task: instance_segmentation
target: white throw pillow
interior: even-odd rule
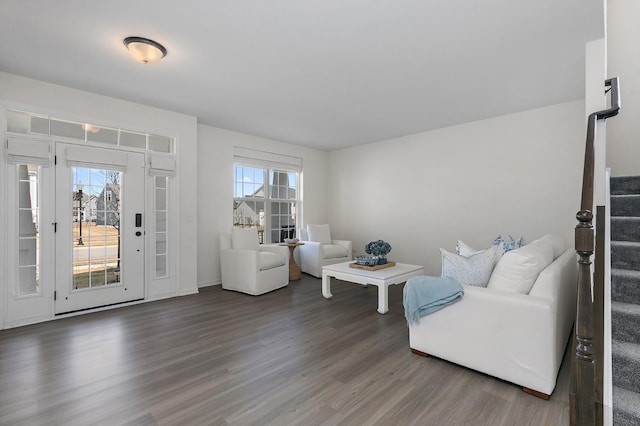
[[[481,252],[483,250],[477,250],[471,247],[462,241],[461,240],[457,240],[456,247],[456,252],[457,254],[468,258],[469,257],[473,255]]]
[[[547,234],[540,238],[541,240],[545,239],[550,241],[552,244],[554,255],[553,254],[554,260],[564,253],[565,249],[564,243],[562,239],[558,236],[553,234]]]
[[[330,229],[328,224],[321,225],[317,225],[307,224],[307,230],[309,241],[317,242],[323,244],[331,244],[332,242],[330,233]]]
[[[259,246],[257,230],[256,228],[233,228],[231,233],[231,237],[232,245],[233,249],[238,249],[259,250]]]
[[[573,250],[567,250],[562,254],[540,273],[528,295],[540,297],[549,298],[553,297],[553,287],[559,282],[564,283],[563,279],[566,279],[566,276],[572,276],[570,269],[568,270],[566,266],[569,263],[573,263],[572,268],[577,269],[577,253]],[[576,284],[574,280],[572,284]]]
[[[505,253],[497,264],[487,286],[488,288],[518,292],[524,294],[528,294],[540,272],[550,264],[553,260],[553,247],[550,241],[540,239],[522,247]]]
[[[451,253],[441,248],[442,260],[442,276],[455,279],[464,285],[486,287],[496,262],[498,258],[499,250],[498,246],[492,246],[491,248],[472,255],[468,258],[454,253]]]

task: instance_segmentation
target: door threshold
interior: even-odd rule
[[[146,302],[144,298],[134,300],[104,305],[97,307],[88,308],[71,311],[57,314],[55,314],[55,319],[62,318],[71,317],[84,314],[109,310],[113,309],[117,307],[122,307],[135,305]]]

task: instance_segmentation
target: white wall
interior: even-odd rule
[[[640,175],[640,122],[638,118],[640,114],[640,55],[638,51],[638,42],[640,38],[640,3],[636,0],[608,0],[607,21],[607,35],[608,73],[610,77],[619,76],[620,80],[622,109],[618,116],[607,121],[608,159],[608,164],[611,168],[613,176],[621,176]]]
[[[302,191],[303,214],[302,223],[327,223],[327,206],[325,202],[327,190],[326,163],[327,153],[325,152],[204,125],[198,125],[198,280],[199,286],[221,283],[218,243],[220,232],[230,232],[233,221],[233,147],[237,146],[303,158]]]
[[[354,241],[354,254],[363,254],[364,244],[375,239],[384,239],[392,245],[391,259],[425,266],[426,274],[439,275],[441,266],[440,247],[453,251],[458,238],[478,249],[488,247],[497,234],[519,236],[530,242],[548,232],[556,233],[565,239],[568,248],[571,243],[579,205],[585,134],[585,113],[583,100],[567,103],[331,152],[328,163],[329,174],[328,213],[333,232]]]
[[[180,238],[179,247],[179,263],[177,274],[178,294],[187,294],[197,292],[197,280],[196,245],[192,243],[197,239],[197,135],[197,119],[194,117],[52,84],[15,75],[0,72],[0,99],[6,105],[12,107],[22,107],[31,112],[55,115],[60,118],[83,122],[92,122],[103,125],[147,132],[176,137],[178,162],[178,214]],[[5,191],[4,186],[0,186],[0,191]]]

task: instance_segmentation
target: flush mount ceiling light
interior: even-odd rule
[[[145,64],[151,64],[157,62],[167,54],[166,48],[160,44],[152,40],[140,37],[128,37],[123,40],[124,44],[128,49],[131,54],[136,60]]]

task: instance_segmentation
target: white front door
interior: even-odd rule
[[[55,265],[55,313],[58,314],[141,299],[144,299],[144,243],[145,235],[144,212],[144,154],[115,150],[88,147],[56,142],[56,179],[55,198],[56,202]]]

